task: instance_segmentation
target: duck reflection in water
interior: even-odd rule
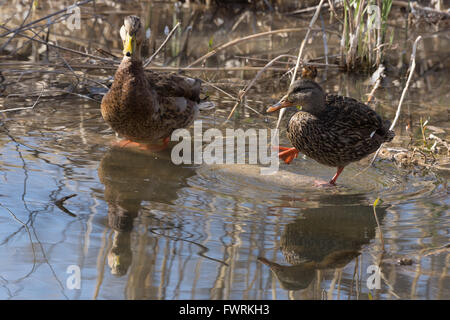
[[[99,179],[104,186],[104,198],[108,205],[108,226],[114,230],[114,238],[111,250],[108,254],[108,264],[111,269],[111,273],[117,276],[122,276],[126,274],[132,262],[131,235],[134,219],[139,216],[142,206],[142,202],[172,203],[177,197],[178,190],[187,185],[186,180],[195,174],[194,169],[175,165],[169,160],[161,157],[156,158],[150,154],[117,147],[113,147],[105,154],[100,163],[98,170]]]
[[[345,266],[360,254],[361,247],[367,244],[375,237],[377,224],[374,215],[372,206],[366,205],[355,205],[358,201],[362,203],[366,202],[362,196],[335,196],[320,197],[321,208],[301,208],[301,216],[291,223],[287,224],[282,235],[280,248],[286,260],[290,265],[282,265],[259,256],[258,260],[269,267],[279,281],[282,288],[286,290],[300,290],[308,287],[316,275],[316,270],[341,268]],[[387,208],[377,207],[377,215],[380,222],[385,215]]]

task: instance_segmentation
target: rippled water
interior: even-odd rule
[[[327,179],[334,174],[334,169],[322,166],[310,159],[299,157],[290,165],[280,164],[280,172],[273,176],[260,176],[258,167],[250,165],[174,165],[170,159],[170,151],[154,154],[112,147],[115,137],[102,120],[98,103],[77,97],[67,97],[62,100],[47,99],[34,109],[2,114],[0,122],[0,299],[324,299],[450,299],[449,259],[450,201],[447,174],[438,171],[400,168],[388,160],[378,160],[375,166],[362,173],[368,161],[350,165],[343,173],[336,188],[318,188],[313,186],[313,179]],[[425,88],[413,88],[405,103],[408,108],[418,108],[410,117],[416,125],[420,115],[427,114],[434,125],[448,128],[448,72],[426,78],[439,89],[431,93]],[[216,110],[201,113],[204,128],[273,128],[276,120],[244,110],[233,121],[223,124],[233,105],[222,95],[215,93]],[[362,99],[368,91],[363,78],[341,75],[330,76],[323,84],[327,90]],[[384,117],[393,118],[400,91],[388,84],[377,96],[382,103],[376,108]],[[279,91],[248,95],[260,112],[286,88],[280,86]],[[382,276],[379,290],[367,288],[368,266],[381,264]],[[79,266],[81,274],[80,289],[70,289],[70,266]],[[394,145],[406,145],[405,118],[401,120]],[[373,203],[378,196],[384,201],[375,208],[380,227],[375,219]],[[54,202],[73,194],[60,209]],[[380,232],[384,240],[386,253],[382,254]],[[280,142],[289,144],[283,130]]]

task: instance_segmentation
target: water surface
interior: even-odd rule
[[[1,70],[9,85],[0,100],[4,109],[33,105],[43,85],[47,90],[35,109],[0,113],[0,299],[370,299],[450,299],[449,258],[450,199],[447,171],[411,167],[403,168],[388,159],[378,159],[375,166],[365,171],[368,160],[348,166],[340,178],[338,188],[315,188],[310,181],[315,179],[329,179],[335,171],[309,159],[300,157],[288,165],[282,164],[276,176],[259,176],[256,166],[176,165],[170,161],[170,151],[154,154],[112,147],[116,138],[101,117],[97,96],[81,90],[77,92],[91,98],[69,95],[60,97],[55,88],[66,89],[74,78],[66,74],[25,73],[26,68],[1,65]],[[408,94],[392,147],[406,147],[410,139],[406,125],[416,134],[421,117],[448,134],[449,72],[445,60],[442,68],[417,78]],[[217,107],[200,115],[204,128],[273,128],[276,120],[262,112],[285,92],[288,79],[277,82],[281,74],[270,70],[248,95],[247,104],[255,110],[240,107],[229,123],[225,121],[234,104],[224,93],[211,89],[210,94]],[[308,25],[309,20],[276,15],[252,16],[228,35],[218,19],[230,18],[222,12],[205,11],[192,33],[191,54],[197,57],[206,52],[211,34],[215,34],[214,43],[225,42],[239,36],[263,31],[260,21],[272,21],[274,28]],[[142,12],[123,7],[116,14],[110,4],[97,9],[104,20],[87,20],[85,25],[93,28],[76,35],[85,40],[97,41],[100,46],[120,54],[120,38],[112,40],[124,15]],[[252,61],[236,57],[248,55],[262,57],[257,52],[273,52],[281,48],[297,47],[305,33],[284,37],[266,38],[217,55],[208,63],[212,66],[226,63],[244,66]],[[326,90],[364,100],[371,88],[366,75],[349,75],[331,70],[320,70],[318,80]],[[174,16],[186,24],[193,11],[187,8],[175,8],[172,4],[144,5],[152,21],[152,32],[158,45],[164,38],[164,26],[172,27]],[[390,76],[377,93],[376,110],[386,118],[393,119],[402,87],[402,77]],[[242,80],[252,79],[256,72],[244,71],[191,72],[195,76],[215,83],[235,95],[243,85]],[[368,289],[369,265],[381,265],[382,279],[380,289]],[[77,265],[82,273],[80,290],[67,287],[68,267]],[[322,37],[317,35],[310,47],[309,56],[322,56]],[[168,63],[179,49],[169,46],[156,64]],[[113,76],[113,70],[87,72],[96,80]],[[436,62],[446,49],[435,43],[436,55],[421,53]],[[75,194],[64,203],[66,212],[54,204],[58,199]],[[373,203],[377,197],[384,201],[375,208],[380,228],[375,219]],[[282,128],[281,145],[290,144]],[[380,232],[384,239],[386,253],[382,253]],[[183,43],[181,34],[174,44]],[[74,45],[61,39],[60,44]],[[78,62],[67,57],[69,64]],[[65,33],[63,27],[54,32]]]

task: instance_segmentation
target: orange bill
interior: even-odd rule
[[[280,109],[293,106],[293,103],[290,102],[286,100],[284,101],[282,101],[270,107],[265,111],[268,112],[268,113],[276,111]]]

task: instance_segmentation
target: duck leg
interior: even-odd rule
[[[299,152],[296,148],[290,148],[278,146],[279,147],[274,147],[276,148],[280,151],[281,151],[278,156],[279,156],[279,158],[283,160],[286,164],[290,164],[294,158],[295,158],[298,156]]]
[[[122,140],[115,144],[119,147],[123,148],[127,147],[134,148],[138,148],[142,150],[148,151],[157,152],[167,149],[170,139],[170,137],[165,137],[167,138],[162,139],[162,144],[156,144],[138,143],[131,140],[126,139]]]
[[[336,181],[338,177],[342,172],[344,168],[345,167],[339,167],[338,166],[337,171],[333,178],[328,182],[321,180],[316,180],[314,181],[314,185],[318,187],[332,187],[336,185]]]
[[[336,181],[338,177],[342,172],[344,168],[345,167],[338,167],[337,170],[336,174],[334,176],[330,181],[329,183],[332,185],[335,185],[336,183]]]

